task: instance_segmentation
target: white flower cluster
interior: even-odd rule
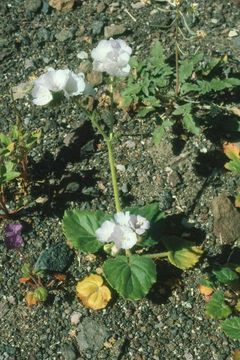
[[[81,73],[77,75],[68,69],[64,70],[55,70],[51,67],[47,73],[43,74],[34,82],[34,86],[32,92],[33,100],[33,104],[42,106],[50,103],[53,99],[54,93],[62,92],[67,98],[79,95],[84,92],[86,85],[84,79],[84,75]],[[116,76],[123,77],[128,75],[130,70],[130,65],[128,64],[132,50],[123,40],[119,39],[115,40],[111,39],[109,40],[104,40],[100,41],[96,48],[92,50],[91,55],[93,59],[93,69],[100,72],[106,72],[112,76]]]
[[[64,70],[55,70],[52,68],[50,68],[47,73],[42,75],[34,82],[34,86],[32,91],[33,101],[34,105],[45,105],[49,103],[53,100],[53,93],[63,92],[66,98],[68,98],[72,96],[76,96],[83,93],[85,88],[84,75],[81,73],[77,75],[68,69]]]
[[[120,39],[115,40],[111,39],[109,40],[104,40],[100,41],[96,48],[92,49],[91,55],[93,59],[93,70],[101,72],[107,72],[110,76],[124,77],[128,75],[130,70],[130,65],[128,64],[132,50],[126,43],[126,42]]]
[[[110,221],[108,220],[103,223],[100,228],[96,229],[96,236],[98,240],[102,242],[107,243],[113,242],[117,250],[124,249],[129,249],[133,247],[137,243],[138,239],[138,235],[142,235],[149,229],[150,225],[149,221],[143,217],[139,215],[132,215],[128,212],[120,212],[114,215],[114,219]]]

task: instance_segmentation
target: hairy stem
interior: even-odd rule
[[[121,211],[121,207],[119,197],[119,193],[118,189],[117,180],[116,170],[115,163],[113,155],[112,141],[109,138],[106,142],[108,150],[109,162],[111,174],[112,184],[113,186],[114,196],[116,211],[119,212]]]
[[[169,252],[160,252],[162,253],[150,254],[146,254],[143,256],[150,258],[155,259],[168,257]]]

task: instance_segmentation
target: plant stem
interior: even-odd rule
[[[102,136],[107,146],[108,152],[109,163],[110,167],[112,184],[114,193],[114,196],[116,211],[119,212],[121,211],[121,207],[119,198],[119,194],[117,182],[116,168],[113,154],[112,141],[113,137],[113,133],[111,132],[109,136],[109,138],[99,124],[97,119],[95,115],[93,113],[90,117],[90,118],[94,127],[97,128],[98,131]]]
[[[179,72],[179,54],[178,43],[179,25],[179,16],[180,14],[179,9],[179,5],[177,5],[176,12],[176,19],[175,36],[175,59],[176,75],[176,79],[175,92],[176,96],[178,96],[180,89]]]
[[[169,252],[160,252],[162,253],[150,254],[146,254],[143,256],[150,258],[155,259],[168,257]]]
[[[9,211],[5,203],[5,199],[3,186],[1,186],[0,193],[0,206],[6,215],[9,216]]]
[[[114,196],[116,211],[119,212],[121,211],[121,207],[119,197],[119,193],[118,189],[117,180],[116,170],[115,163],[113,155],[113,150],[112,145],[111,136],[110,137],[106,142],[108,150],[109,162],[111,174],[112,184],[113,186]],[[111,135],[113,134],[109,134]]]
[[[110,95],[110,133],[113,133],[114,115],[113,106],[113,77],[110,77],[109,91]]]

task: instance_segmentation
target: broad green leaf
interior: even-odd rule
[[[128,257],[124,256],[119,256],[113,259],[106,260],[103,265],[103,269],[105,277],[111,286],[123,297],[127,299],[134,300],[140,299],[146,295],[149,291],[151,287],[156,280],[156,268],[155,264],[152,259],[142,256],[137,255],[133,255]]]
[[[203,252],[203,251],[200,247],[195,245],[193,242],[182,239],[176,236],[169,236],[162,239],[161,239],[168,250],[168,259],[171,264],[183,270],[193,267],[199,260]]]
[[[222,268],[214,270],[213,269],[213,273],[216,277],[219,282],[224,284],[228,284],[236,281],[239,280],[239,275],[234,271],[227,267],[222,267]]]
[[[232,312],[231,308],[227,305],[225,304],[224,295],[222,291],[216,291],[212,296],[206,307],[206,314],[216,320],[223,319],[227,318]]]
[[[65,236],[70,244],[77,250],[89,253],[94,253],[98,251],[102,247],[103,243],[99,242],[96,237],[96,231],[107,218],[106,214],[100,211],[93,212],[77,209],[75,210],[71,210],[65,211],[63,221],[63,231]]]
[[[196,124],[192,116],[193,115],[189,113],[185,113],[183,117],[183,124],[185,129],[193,134],[198,135],[200,134],[200,129]]]
[[[236,316],[225,320],[222,322],[221,327],[226,334],[227,335],[231,338],[233,339],[240,340],[240,317],[236,317]]]

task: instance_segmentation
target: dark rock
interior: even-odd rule
[[[221,195],[213,199],[212,204],[212,208],[214,220],[214,228],[213,230],[214,234],[218,239],[221,245],[226,244],[231,244],[240,239],[240,214],[237,209],[236,209],[228,198],[224,195]]]
[[[59,243],[52,246],[42,252],[39,257],[34,267],[35,269],[39,270],[43,270],[57,272],[63,272],[69,267],[72,260],[73,254],[72,252],[67,245],[63,242],[64,243]]]
[[[76,338],[80,353],[87,350],[92,350],[96,351],[100,350],[103,346],[104,342],[109,335],[107,330],[105,326],[97,321],[87,317],[78,325],[78,334]]]

